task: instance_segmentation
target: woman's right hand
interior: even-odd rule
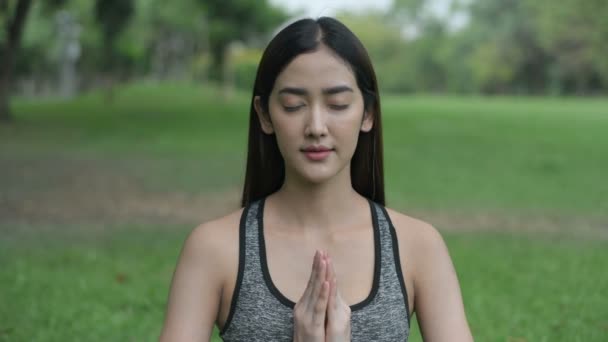
[[[294,342],[325,342],[325,327],[327,306],[329,297],[330,284],[327,280],[327,274],[328,266],[325,253],[317,251],[314,257],[311,275],[307,286],[300,300],[295,304],[294,311]]]
[[[342,298],[338,289],[337,284],[336,276],[332,260],[326,255],[327,271],[327,279],[330,284],[330,291],[327,307],[326,341],[327,342],[351,342],[351,309]]]

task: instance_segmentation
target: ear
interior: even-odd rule
[[[270,114],[265,112],[262,107],[261,100],[260,96],[255,96],[254,99],[254,108],[257,114],[262,130],[264,133],[269,135],[274,133],[274,131],[271,120],[270,119]]]
[[[361,131],[364,132],[370,132],[373,127],[374,116],[371,111],[365,110],[363,116],[363,118],[361,126]]]

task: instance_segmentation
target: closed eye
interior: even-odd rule
[[[348,108],[350,106],[348,105],[330,105],[330,109],[331,108],[335,110],[344,110]]]
[[[300,109],[303,105],[298,105],[300,106],[285,106],[283,107],[286,112],[294,112]]]

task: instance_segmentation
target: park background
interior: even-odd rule
[[[383,109],[387,206],[430,222],[443,233],[459,275],[469,323],[477,341],[605,341],[608,335],[608,56],[608,2],[604,0],[393,0],[374,7],[332,4],[331,0],[312,12],[305,1],[215,0],[0,0],[0,341],[150,341],[158,339],[172,273],[185,237],[198,224],[237,209],[244,173],[247,124],[253,78],[264,46],[279,29],[301,15],[335,15],[362,39],[372,58],[379,79]],[[422,340],[414,321],[411,341]]]

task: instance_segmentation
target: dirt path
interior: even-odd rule
[[[162,224],[186,224],[193,225],[225,214],[239,207],[240,188],[234,187],[212,192],[196,193],[157,191],[149,191],[138,177],[107,161],[65,159],[8,160],[0,158],[0,226],[23,226],[81,224],[96,226],[103,224],[121,224],[127,222]],[[409,210],[405,208],[393,208],[430,222],[443,231],[483,231],[494,230],[520,232],[559,233],[580,234],[608,239],[608,218],[568,217],[558,215],[526,216],[507,213],[472,212],[440,212],[424,210]]]

